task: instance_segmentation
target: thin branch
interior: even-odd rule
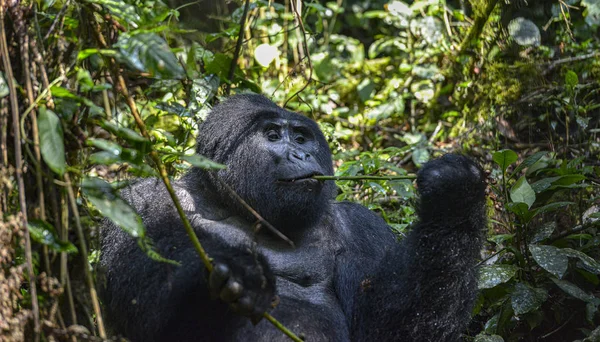
[[[245,24],[249,8],[249,0],[245,0],[244,10],[242,16],[240,20],[240,25],[236,47],[234,55],[232,59],[229,71],[228,77],[229,83],[227,83],[225,90],[225,94],[229,96],[231,89],[231,85],[233,81],[234,76],[237,65],[237,60],[238,60],[244,38]]]
[[[300,93],[305,90],[312,81],[313,67],[308,46],[306,35],[306,31],[300,14],[298,10],[296,2],[292,0],[291,5],[301,30],[304,44],[303,44],[305,51],[305,55],[308,61],[309,75],[305,84],[297,91],[292,95],[284,102],[283,107],[286,107],[289,101],[295,97]]]
[[[17,90],[14,81],[8,49],[4,24],[6,4],[4,0],[0,0],[0,55],[2,58],[9,90],[12,115],[12,120],[14,140],[15,158],[15,171],[18,184],[18,192],[20,207],[22,215],[22,222],[24,231],[26,264],[28,273],[30,292],[34,323],[34,340],[39,342],[40,326],[40,316],[36,285],[36,277],[33,270],[32,256],[30,235],[27,222],[27,210],[25,196],[25,187],[23,177],[23,166],[20,135]]]
[[[408,179],[412,180],[417,178],[417,176],[413,174],[407,174],[409,175],[397,176],[370,176],[364,175],[366,176],[313,176],[312,178],[322,181],[329,180],[341,181],[342,180],[353,180],[357,181],[362,180],[383,180],[390,181],[397,180]]]
[[[87,285],[89,288],[90,295],[98,327],[99,336],[102,338],[106,338],[106,334],[100,309],[100,307],[96,289],[89,265],[88,250],[87,251],[86,241],[81,223],[77,206],[77,201],[75,196],[69,174],[68,172],[64,174],[64,179],[67,184],[67,191],[72,212],[76,227],[76,231],[79,242],[79,251],[83,264],[84,273]]]
[[[216,176],[215,178],[227,189],[229,193],[247,209],[254,217],[258,219],[259,223],[265,226],[272,232],[286,242],[292,247],[296,247],[293,241],[292,241],[286,236],[273,226],[267,221],[242,198],[227,184],[220,179]]]
[[[588,54],[571,57],[557,60],[550,63],[548,67],[543,73],[543,75],[546,75],[556,67],[561,64],[569,63],[573,62],[580,61],[597,57],[600,57],[600,52],[596,51]]]

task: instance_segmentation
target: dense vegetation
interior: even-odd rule
[[[600,29],[600,0],[438,0],[236,1],[164,2],[160,0],[0,0],[0,340],[99,340],[107,338],[95,289],[102,280],[96,269],[99,221],[107,216],[136,238],[151,259],[166,263],[148,239],[137,215],[118,196],[116,191],[134,177],[176,177],[192,165],[210,168],[219,166],[193,154],[197,126],[215,102],[231,93],[256,92],[318,121],[331,144],[338,176],[354,176],[358,179],[338,181],[338,200],[359,201],[382,215],[401,237],[415,217],[413,181],[391,177],[414,173],[425,161],[450,151],[461,151],[476,158],[489,173],[489,231],[480,266],[480,294],[465,341],[541,340],[554,341],[600,341]]]

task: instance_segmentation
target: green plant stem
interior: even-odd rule
[[[68,172],[64,173],[64,179],[67,184],[67,192],[73,216],[75,223],[77,236],[79,241],[79,251],[82,260],[85,279],[89,290],[94,312],[96,316],[96,321],[98,328],[98,333],[101,338],[106,339],[106,332],[104,326],[99,302],[93,277],[90,271],[88,253],[85,237],[83,233],[83,229],[79,215],[75,194],[72,187],[72,183]]]
[[[232,59],[228,75],[229,82],[226,86],[225,90],[225,94],[230,95],[231,85],[233,82],[236,66],[237,68],[237,60],[238,60],[244,38],[244,35],[246,19],[248,14],[250,0],[245,0],[244,10],[242,16],[240,20],[240,27],[238,35],[238,39],[236,45],[235,51]]]
[[[27,211],[25,195],[25,186],[23,176],[23,166],[19,122],[19,114],[18,109],[19,105],[17,97],[17,89],[14,81],[6,37],[6,33],[4,25],[5,11],[8,7],[4,0],[0,0],[0,56],[3,61],[9,92],[9,96],[12,114],[12,120],[14,140],[15,160],[15,172],[19,189],[18,193],[19,201],[22,217],[22,221],[24,233],[26,266],[29,280],[31,303],[33,315],[34,327],[34,341],[39,341],[40,335],[40,316],[36,285],[36,277],[34,273],[33,266],[30,235],[27,223]]]
[[[328,180],[333,180],[337,181],[346,180],[353,180],[357,181],[362,180],[385,180],[390,181],[395,180],[408,179],[412,180],[417,178],[417,176],[413,174],[401,176],[314,176],[311,178],[323,181]]]

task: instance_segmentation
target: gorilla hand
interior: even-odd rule
[[[272,275],[268,265],[262,256],[254,254],[248,250],[246,251],[239,251],[232,255],[224,256],[220,258],[213,259],[213,269],[208,278],[208,287],[213,298],[219,298],[229,304],[233,311],[244,316],[248,316],[255,325],[262,319],[262,314],[271,308],[272,304],[275,299],[275,279]]]
[[[453,218],[468,217],[471,210],[479,210],[484,206],[486,182],[484,173],[478,165],[467,157],[456,154],[446,154],[440,158],[427,162],[418,173],[417,180],[417,186],[420,194],[421,208],[421,216],[423,220],[439,218],[452,220]]]

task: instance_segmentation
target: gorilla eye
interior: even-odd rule
[[[270,131],[266,134],[269,141],[276,141],[280,139],[280,135],[275,131]]]
[[[300,144],[304,144],[306,141],[306,139],[302,136],[297,136],[295,139],[296,142]]]

